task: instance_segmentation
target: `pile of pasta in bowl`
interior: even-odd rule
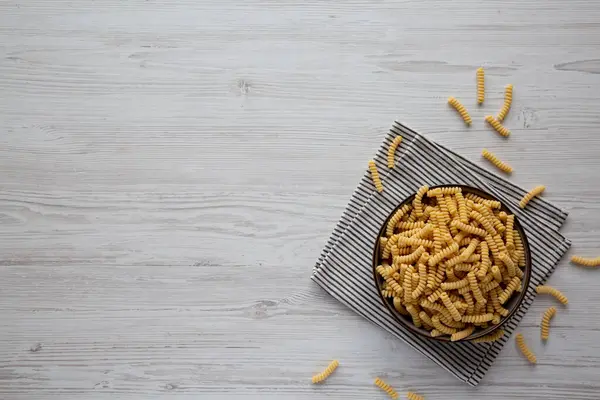
[[[524,232],[512,213],[491,196],[477,189],[464,186],[423,186],[393,212],[382,228],[375,249],[373,266],[376,283],[385,305],[399,321],[418,334],[445,341],[462,341],[487,342],[497,340],[505,334],[500,327],[516,310],[524,297],[523,288],[528,286],[530,272],[530,257]]]

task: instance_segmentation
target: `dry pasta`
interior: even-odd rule
[[[485,158],[492,163],[496,167],[504,172],[508,173],[512,173],[513,170],[512,167],[505,163],[499,160],[494,154],[490,152],[486,149],[483,149],[482,154],[484,158]]]
[[[393,168],[395,163],[394,160],[395,153],[397,148],[400,144],[402,140],[402,136],[397,136],[392,142],[389,147],[387,156],[388,160],[388,168]]]
[[[557,289],[553,287],[545,285],[541,285],[536,287],[536,292],[539,294],[548,294],[554,297],[560,302],[565,305],[568,304],[568,298],[561,292]]]
[[[456,332],[455,333],[451,335],[451,341],[456,341],[461,340],[469,336],[474,332],[475,328],[474,326],[470,326],[463,330]]]
[[[541,185],[539,185],[535,187],[522,198],[519,204],[520,208],[525,208],[528,203],[533,199],[533,197],[537,196],[544,192],[545,188],[545,186]]]
[[[500,135],[504,137],[508,137],[509,136],[511,132],[498,121],[494,116],[489,115],[485,117],[485,121],[493,127]]]
[[[381,258],[380,265],[376,265],[376,274],[382,277],[380,289],[382,297],[391,304],[398,313],[410,319],[415,326],[424,328],[432,337],[445,336],[454,341],[467,340],[480,330],[500,324],[510,311],[501,305],[521,289],[524,248],[519,232],[514,229],[514,216],[504,213],[499,202],[468,193],[463,193],[460,187],[429,187],[425,185],[420,187],[412,202],[399,207],[388,220],[385,232],[379,240]]]
[[[408,393],[407,391],[407,399],[410,400],[425,400],[424,397],[417,394],[409,391]]]
[[[325,370],[318,374],[313,376],[312,379],[312,383],[314,384],[319,383],[325,380],[336,370],[339,365],[339,364],[338,360],[333,360],[327,367]]]
[[[429,189],[428,185],[424,185],[417,191],[414,199],[413,202],[414,209],[417,215],[417,217],[422,217],[423,215],[422,199]]]
[[[528,348],[525,342],[523,335],[520,333],[516,335],[516,342],[518,347],[524,356],[527,358],[529,362],[535,364],[537,361],[535,354]]]
[[[503,121],[504,117],[505,118],[509,111],[511,106],[512,100],[513,85],[512,84],[508,84],[505,88],[505,92],[504,101],[503,105],[500,111],[496,117],[497,121]]]
[[[591,267],[595,267],[600,266],[600,257],[592,258],[586,258],[578,256],[572,256],[571,261],[572,262],[579,265]]]
[[[370,160],[368,164],[372,179],[377,191],[381,193],[383,190],[383,186],[374,160]]]
[[[477,100],[478,104],[482,104],[484,101],[485,94],[484,75],[484,70],[481,66],[480,68],[478,68],[476,72],[477,82]]]
[[[555,307],[550,307],[544,312],[541,323],[541,336],[542,340],[547,340],[549,337],[550,322],[551,318],[555,315],[557,311]]]
[[[455,98],[451,96],[448,100],[448,104],[450,104],[460,115],[463,119],[464,121],[467,125],[471,125],[472,121],[472,120],[468,112],[464,106]]]
[[[487,335],[477,338],[472,341],[474,343],[484,343],[493,342],[498,340],[504,336],[504,331],[505,330],[499,329]]]
[[[374,382],[374,384],[380,388],[388,394],[393,400],[397,400],[398,398],[398,394],[391,386],[381,379],[381,378],[377,377]]]

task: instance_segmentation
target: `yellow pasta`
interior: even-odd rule
[[[476,203],[482,204],[493,209],[497,209],[501,208],[501,204],[499,201],[493,200],[485,199],[476,195],[472,193],[467,193],[466,195],[465,193],[465,198],[472,201]]]
[[[459,248],[458,244],[454,243],[453,243],[442,250],[442,251],[435,255],[430,257],[428,262],[429,266],[433,266],[437,264],[443,259],[457,252]]]
[[[537,361],[535,354],[528,348],[525,342],[523,335],[520,333],[516,335],[516,342],[518,347],[522,353],[528,360],[530,363],[535,364]]]
[[[581,266],[594,267],[600,266],[600,257],[592,258],[586,258],[578,256],[572,256],[571,261],[572,262]]]
[[[503,281],[503,278],[501,274],[500,270],[497,265],[493,265],[495,266],[492,266],[491,271],[495,280],[495,281],[499,283]]]
[[[434,243],[433,241],[411,237],[400,237],[399,236],[398,241],[401,245],[416,246],[433,247]]]
[[[462,231],[464,231],[470,234],[485,237],[487,233],[484,229],[478,228],[471,225],[468,225],[463,223],[458,220],[453,220],[451,225]]]
[[[402,304],[401,298],[397,297],[394,297],[393,302],[394,307],[400,314],[405,315],[409,315],[408,311],[406,309]]]
[[[513,85],[512,84],[508,84],[505,88],[505,93],[503,106],[502,107],[496,118],[497,120],[501,122],[506,116],[509,111],[511,106],[512,100]]]
[[[419,316],[423,324],[431,326],[433,326],[433,324],[430,317],[425,311],[421,311],[419,314]]]
[[[452,282],[445,282],[441,283],[441,289],[444,290],[453,290],[469,286],[469,281],[465,278],[458,281]]]
[[[520,208],[525,208],[528,203],[533,199],[533,197],[537,196],[544,192],[545,188],[545,186],[541,185],[539,185],[535,187],[523,197],[519,204]]]
[[[421,221],[415,222],[407,222],[399,221],[396,226],[401,229],[407,229],[412,230],[417,229],[421,229],[425,227],[425,222]]]
[[[461,315],[458,311],[453,303],[445,292],[443,292],[440,296],[440,298],[445,306],[448,310],[455,321],[461,321]]]
[[[494,154],[490,152],[486,149],[483,149],[482,153],[483,157],[490,161],[492,164],[504,172],[508,173],[512,173],[513,170],[512,167],[505,163],[499,160]]]
[[[515,249],[514,238],[514,233],[513,229],[514,225],[514,215],[510,214],[512,215],[507,216],[506,226],[505,237],[506,242],[506,246],[509,251],[513,251]]]
[[[456,332],[455,333],[451,335],[451,341],[455,341],[462,340],[468,337],[469,336],[474,332],[475,328],[474,326],[470,326],[463,330]]]
[[[458,187],[439,187],[437,188],[431,189],[427,191],[427,196],[430,197],[436,197],[440,195],[454,195],[462,192],[462,188]]]
[[[414,252],[407,255],[401,256],[396,257],[394,261],[396,263],[400,264],[404,263],[405,264],[412,263],[418,260],[421,255],[425,252],[425,248],[421,246],[414,251]]]
[[[406,203],[405,205],[395,212],[395,213],[390,219],[386,228],[386,236],[391,237],[393,234],[394,229],[402,217],[410,210],[410,206]]]
[[[425,400],[424,397],[417,394],[409,391],[407,394],[407,399],[410,400]]]
[[[469,281],[470,287],[474,297],[478,303],[485,304],[487,301],[483,296],[477,280],[476,276],[474,272],[469,272],[467,276]]]
[[[513,277],[504,290],[498,297],[500,304],[504,304],[510,297],[513,293],[515,291],[520,288],[521,282],[520,278],[516,276],[514,277]]]
[[[479,212],[475,211],[471,211],[470,215],[470,218],[478,222],[489,234],[493,236],[497,234],[497,233],[492,223],[481,214]]]
[[[388,162],[388,168],[393,168],[395,164],[394,159],[395,153],[397,148],[400,144],[402,140],[402,136],[397,136],[392,142],[389,147],[388,150],[388,156],[387,154]]]
[[[462,316],[462,322],[468,323],[481,324],[485,322],[491,321],[493,318],[493,314],[489,313],[484,313],[486,314],[472,315],[468,315]]]
[[[414,326],[418,328],[422,326],[422,322],[419,315],[419,312],[416,307],[412,304],[407,304],[406,309],[412,318]]]
[[[503,262],[507,269],[509,278],[510,277],[514,277],[516,274],[516,267],[512,260],[508,255],[507,253],[501,253],[500,256],[500,260]]]
[[[489,292],[490,296],[490,300],[496,312],[497,312],[502,316],[507,317],[510,311],[502,307],[499,300],[499,296],[502,292],[500,288],[499,288],[495,290],[492,290]]]
[[[417,216],[422,218],[423,214],[422,199],[429,189],[428,185],[424,185],[417,191],[415,197],[413,201],[413,205]]]
[[[560,302],[565,305],[568,304],[568,298],[561,292],[557,289],[553,287],[545,285],[541,285],[536,287],[536,292],[539,294],[548,294],[554,297]]]
[[[396,294],[394,291],[394,290],[389,289],[385,289],[381,291],[382,296],[388,298],[393,298]]]
[[[555,315],[557,311],[555,307],[550,307],[544,312],[541,323],[541,336],[542,340],[547,340],[549,337],[550,319]]]
[[[319,383],[323,381],[329,377],[335,370],[339,365],[339,364],[338,360],[333,360],[327,367],[324,371],[312,377],[312,383],[314,384]]]
[[[489,115],[485,117],[486,122],[492,126],[499,134],[505,137],[509,136],[511,132],[498,121],[494,116]]]
[[[484,82],[485,78],[484,77],[484,69],[480,67],[481,68],[478,68],[476,72],[477,80],[477,100],[478,104],[482,104],[484,101],[485,91],[484,86],[485,88]]]
[[[455,328],[449,327],[445,325],[440,321],[440,317],[437,315],[435,315],[431,317],[431,318],[434,328],[443,333],[447,335],[451,335],[457,332],[457,328]]]
[[[377,377],[373,383],[384,391],[389,395],[391,399],[396,400],[398,399],[398,393],[388,384],[378,377]]]
[[[459,114],[460,114],[464,121],[467,125],[471,125],[472,121],[472,120],[468,112],[464,106],[455,98],[451,96],[448,100],[448,104],[449,104],[454,108],[456,109]]]
[[[383,190],[383,186],[374,160],[370,160],[368,164],[372,179],[377,191],[381,193]]]
[[[504,336],[505,332],[501,329],[498,329],[493,332],[489,334],[476,339],[472,340],[473,343],[483,343],[494,342],[498,340]]]

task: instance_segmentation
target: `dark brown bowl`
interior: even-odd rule
[[[413,323],[411,318],[397,312],[393,304],[393,299],[383,297],[381,293],[381,287],[384,280],[376,271],[376,267],[381,264],[381,254],[379,244],[379,237],[384,235],[389,220],[399,208],[413,201],[415,193],[406,199],[393,210],[385,221],[376,239],[374,248],[372,268],[375,283],[380,297],[384,305],[396,320],[414,333],[429,339],[446,342],[450,342],[450,337],[446,335],[434,337],[431,336],[428,331],[422,328],[417,328]],[[477,330],[471,335],[460,341],[468,341],[482,337],[491,333],[500,327],[510,319],[519,308],[525,297],[531,274],[531,257],[529,244],[525,232],[515,214],[514,228],[519,232],[523,243],[526,260],[522,285],[522,291],[516,296],[513,295],[503,306],[510,311],[507,316],[501,319],[500,323],[481,330]],[[472,193],[483,198],[498,201],[495,197],[477,188],[461,185],[440,185],[431,187],[430,189],[442,187],[461,187],[464,193]],[[501,209],[509,214],[514,214],[510,209],[501,202]]]

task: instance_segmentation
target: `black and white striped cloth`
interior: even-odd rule
[[[313,271],[312,279],[332,296],[368,320],[383,328],[435,362],[461,380],[473,386],[479,383],[526,312],[535,298],[535,287],[545,282],[569,247],[571,243],[558,232],[567,217],[566,213],[543,199],[537,197],[523,211],[517,204],[526,191],[493,174],[465,159],[454,152],[430,140],[399,123],[395,122],[375,158],[385,188],[382,193],[376,192],[367,169],[321,254]],[[525,299],[518,311],[503,327],[507,333],[504,338],[492,344],[446,343],[426,339],[414,334],[395,321],[381,302],[372,277],[372,254],[379,229],[387,217],[401,201],[413,193],[424,184],[432,185],[445,184],[463,184],[477,187],[495,196],[510,208],[524,227],[530,245],[532,258],[532,275]],[[403,140],[397,151],[395,168],[387,169],[387,148],[397,135],[402,135]]]

